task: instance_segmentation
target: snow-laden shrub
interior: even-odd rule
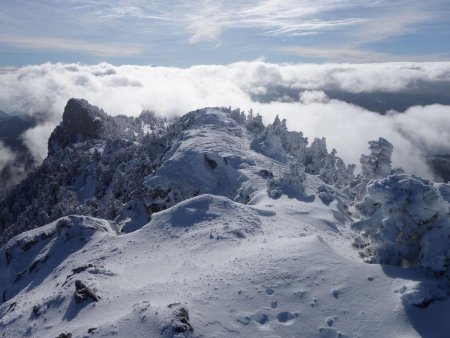
[[[360,161],[363,176],[369,179],[376,178],[382,178],[386,177],[391,174],[391,157],[393,150],[393,145],[385,139],[380,137],[378,141],[370,141],[369,144],[370,155],[361,155]]]
[[[352,183],[346,187],[343,192],[351,198],[354,199],[360,200],[365,196],[367,184],[374,179],[382,179],[395,174],[402,174],[405,172],[400,168],[392,168],[392,163],[391,158],[394,146],[385,139],[380,137],[377,141],[369,141],[369,155],[361,155],[360,160],[361,170],[361,174],[358,175],[357,180],[352,181],[351,178],[346,181]]]
[[[447,293],[442,285],[431,282],[410,281],[398,289],[394,290],[395,293],[399,293],[402,301],[405,305],[410,305],[421,308],[426,308],[435,301],[444,300],[447,298]]]
[[[327,161],[328,155],[327,147],[326,143],[326,139],[322,137],[323,138],[315,138],[308,149],[307,153],[306,164],[306,172],[310,173],[315,175],[320,174],[321,169],[324,168]]]
[[[283,176],[278,179],[270,180],[268,186],[268,195],[272,198],[276,199],[280,197],[284,193],[290,195],[294,195],[303,194],[305,187],[304,182],[306,178],[305,170],[305,166],[298,162],[290,162],[289,165],[289,170],[283,173]]]
[[[306,177],[305,172],[305,166],[298,162],[294,162],[289,164],[289,171],[285,173],[281,179],[281,184],[284,185],[292,187],[295,191],[302,192],[303,192],[304,188],[304,182]]]
[[[318,187],[317,192],[316,192],[318,197],[321,199],[324,204],[329,205],[332,201],[333,203],[334,198],[332,189],[325,185],[322,185]]]
[[[354,173],[355,165],[350,165],[346,166],[344,162],[340,157],[336,156],[337,152],[334,148],[329,154],[325,138],[315,138],[312,143],[308,146],[308,139],[300,132],[292,131],[288,131],[285,119],[281,121],[277,115],[274,122],[266,127],[256,128],[252,128],[249,130],[258,130],[251,144],[252,149],[283,163],[289,163],[294,162],[303,166],[302,172],[314,175],[319,175],[325,183],[334,184],[340,187],[346,186],[355,178]],[[250,113],[247,121],[251,124],[254,119]]]
[[[420,178],[401,174],[402,175],[391,175],[384,179],[370,181],[367,186],[365,195],[362,201],[355,204],[355,208],[361,217],[361,221],[353,223],[353,228],[361,230],[361,237],[355,241],[355,245],[363,250],[362,253],[368,262],[406,266],[416,266],[450,278],[450,227],[449,202],[442,196],[441,191],[447,191],[441,186]]]
[[[324,157],[323,157],[320,169],[319,170],[319,175],[325,183],[330,184],[336,185],[338,187],[343,187],[349,184],[355,178],[354,173],[356,166],[352,164],[347,166],[346,166],[344,162],[340,157],[336,156],[336,150],[332,148],[332,151]],[[310,152],[313,148],[311,145]]]

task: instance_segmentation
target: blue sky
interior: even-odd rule
[[[0,67],[17,66],[47,62],[77,62],[92,64],[104,61],[116,64],[158,65],[184,67],[197,64],[226,64],[243,60],[265,59],[270,62],[358,62],[415,61],[450,61],[450,0],[413,1],[397,0],[348,1],[342,0],[254,0],[242,1],[228,0],[218,1],[188,0],[184,1],[166,0],[145,1],[141,0],[43,0],[39,1],[19,0],[12,1],[0,0]]]

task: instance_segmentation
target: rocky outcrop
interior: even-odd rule
[[[98,139],[102,137],[105,122],[108,120],[108,116],[103,110],[91,105],[85,99],[70,99],[66,105],[63,115],[62,123],[54,130],[49,140],[49,153],[56,147],[64,148],[71,144],[84,141],[91,139]]]
[[[95,294],[95,292],[85,285],[85,283],[80,280],[76,280],[75,283],[75,287],[76,289],[74,294],[74,298],[76,303],[79,304],[85,301],[90,300],[97,302],[101,299],[100,298],[99,296]]]
[[[161,334],[164,337],[170,338],[175,337],[191,337],[194,330],[190,322],[189,311],[180,303],[174,303],[167,306],[172,312],[169,323],[163,327]]]
[[[68,333],[64,332],[65,333],[62,333],[55,338],[71,338],[73,337],[72,333]]]
[[[59,150],[74,144],[91,140],[110,140],[125,139],[131,141],[140,141],[147,135],[164,133],[164,128],[166,124],[166,119],[157,118],[153,113],[144,111],[138,118],[129,117],[121,115],[117,116],[111,116],[105,113],[102,109],[90,104],[86,100],[72,98],[67,103],[63,114],[62,121],[55,129],[51,135],[49,141],[49,154],[51,155]]]

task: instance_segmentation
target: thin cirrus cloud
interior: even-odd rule
[[[354,18],[345,18],[339,19],[325,18],[321,19],[320,15],[337,8],[348,7],[341,2],[331,1],[291,1],[262,1],[238,2],[234,1],[226,2],[210,3],[194,6],[190,10],[193,14],[189,14],[184,17],[184,21],[189,22],[192,36],[204,36],[203,40],[198,39],[194,42],[199,42],[217,39],[223,30],[230,29],[259,29],[259,34],[277,37],[284,36],[299,36],[313,34],[329,29],[355,24],[364,21],[364,19]],[[215,34],[207,34],[212,30]]]
[[[146,109],[167,116],[178,116],[192,110],[208,106],[232,106],[262,114],[265,123],[271,123],[277,114],[286,119],[289,129],[303,131],[308,138],[326,136],[329,148],[334,147],[347,163],[358,163],[360,154],[367,153],[367,141],[383,136],[394,144],[394,163],[417,175],[432,177],[422,156],[429,154],[450,154],[450,63],[387,63],[365,64],[327,64],[323,65],[301,64],[273,64],[260,61],[235,63],[225,66],[195,66],[187,68],[135,66],[115,66],[105,63],[91,66],[79,64],[47,64],[10,69],[0,72],[0,109],[11,112],[15,111],[38,116],[43,121],[36,128],[26,131],[22,137],[37,161],[41,161],[46,155],[47,140],[53,128],[59,123],[67,100],[72,97],[81,97],[115,115],[122,114],[136,116]],[[390,103],[378,112],[374,112],[384,100]],[[11,159],[10,153],[4,151],[5,158]],[[400,114],[392,110],[401,106]]]
[[[9,46],[9,52],[19,53],[14,48],[44,51],[48,49],[72,53],[82,52],[97,56],[106,61],[119,58],[127,63],[163,64],[179,62],[188,65],[203,63],[227,63],[244,59],[254,59],[263,56],[285,62],[298,61],[299,57],[316,60],[330,60],[365,61],[370,53],[371,60],[384,61],[407,55],[412,60],[434,60],[448,57],[450,50],[444,44],[434,43],[431,49],[429,41],[443,33],[436,30],[439,25],[447,27],[450,10],[446,0],[431,0],[426,2],[406,0],[393,1],[383,0],[374,1],[322,0],[251,0],[247,1],[227,0],[213,0],[187,1],[171,0],[161,1],[126,0],[94,1],[80,0],[60,1],[52,0],[34,1],[27,0],[19,2],[0,2],[0,45]],[[428,48],[411,52],[411,46],[402,46],[402,37],[408,37],[409,44],[419,45],[428,43]],[[332,53],[343,46],[353,51],[349,56],[341,52],[336,56]],[[226,53],[233,47],[241,53]],[[308,49],[313,49],[322,53],[307,53]],[[48,59],[51,60],[51,54],[47,52]]]
[[[380,62],[381,60],[384,62],[394,62],[415,61],[419,62],[424,61],[438,61],[447,59],[447,55],[438,53],[434,54],[410,55],[401,54],[401,55],[392,54],[361,49],[357,46],[351,45],[348,46],[332,48],[322,47],[313,48],[292,46],[288,47],[281,47],[280,50],[285,53],[298,56],[302,56],[309,59],[322,60],[333,60],[337,62]]]
[[[78,40],[57,38],[37,37],[14,35],[10,35],[0,34],[0,43],[12,45],[23,48],[36,49],[62,50],[69,51],[86,52],[105,57],[112,56],[128,56],[137,55],[142,53],[142,49],[138,47],[126,46],[117,46],[99,43],[94,43]]]

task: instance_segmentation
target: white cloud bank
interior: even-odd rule
[[[266,123],[272,122],[276,114],[286,118],[291,129],[302,130],[307,137],[326,136],[329,147],[335,147],[346,162],[357,163],[361,153],[367,153],[367,141],[383,136],[395,145],[394,163],[415,174],[431,177],[421,157],[422,153],[450,153],[450,106],[440,105],[414,106],[401,113],[392,112],[383,116],[350,103],[328,97],[327,92],[376,95],[381,92],[396,95],[414,94],[418,92],[432,93],[437,88],[444,93],[450,86],[450,63],[395,63],[375,64],[277,65],[257,61],[236,63],[226,66],[197,66],[186,68],[99,65],[89,66],[77,64],[48,64],[24,67],[12,71],[0,72],[0,108],[6,111],[17,111],[29,114],[46,114],[45,123],[25,133],[24,138],[37,160],[44,156],[48,137],[52,129],[60,120],[66,102],[70,97],[84,98],[111,114],[137,115],[145,108],[163,115],[180,115],[192,110],[207,106],[230,106],[261,113]]]
[[[7,165],[15,160],[15,156],[13,151],[8,147],[4,145],[4,143],[0,141],[0,171]]]

